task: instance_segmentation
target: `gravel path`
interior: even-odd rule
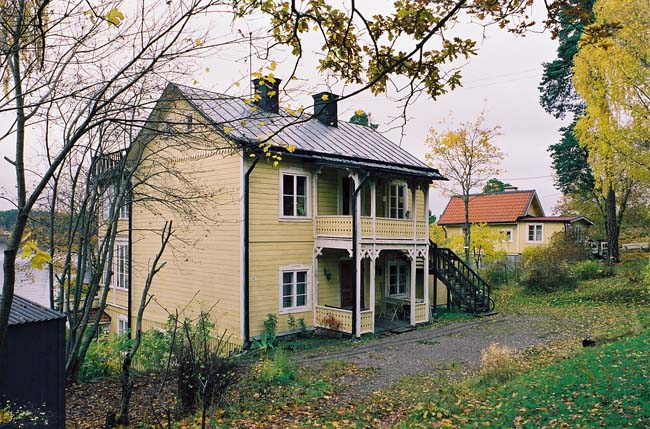
[[[432,374],[454,365],[459,375],[464,375],[476,370],[480,364],[481,356],[479,352],[493,342],[519,350],[567,338],[571,329],[555,320],[541,316],[524,316],[499,315],[486,318],[456,323],[439,328],[432,327],[389,336],[353,346],[342,351],[300,359],[297,364],[310,366],[321,365],[326,361],[343,360],[373,370],[361,383],[348,385],[344,396],[351,400],[391,386],[407,375]]]

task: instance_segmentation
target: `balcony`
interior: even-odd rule
[[[376,217],[373,225],[373,218],[368,216],[361,216],[361,239],[400,240],[425,240],[428,238],[427,221],[414,221],[411,219],[397,219],[380,217]],[[341,238],[352,238],[352,217],[345,215],[326,215],[324,216],[317,216],[316,227],[316,233],[318,237]]]

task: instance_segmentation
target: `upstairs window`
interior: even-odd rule
[[[543,225],[541,224],[532,224],[528,225],[528,241],[531,242],[542,242],[543,240]]]
[[[187,132],[191,132],[193,127],[193,115],[191,114],[186,114],[185,117],[185,131]]]
[[[513,231],[509,229],[507,230],[502,230],[500,231],[505,241],[510,242],[514,241],[513,240]]]
[[[389,194],[388,209],[389,217],[397,219],[403,219],[407,218],[407,201],[408,189],[405,184],[390,184],[389,187]]]
[[[295,174],[291,173],[282,173],[281,178],[281,188],[282,208],[281,212],[283,217],[302,217],[306,218],[308,215],[308,179],[306,175]]]

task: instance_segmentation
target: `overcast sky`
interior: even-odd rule
[[[485,39],[481,40],[482,28],[466,24],[455,31],[479,40],[479,53],[463,67],[463,87],[435,100],[422,97],[409,108],[409,120],[404,130],[403,147],[420,158],[424,159],[426,135],[430,126],[439,126],[440,121],[452,113],[456,122],[473,121],[484,110],[488,125],[500,125],[503,135],[495,139],[495,143],[502,149],[506,156],[501,166],[504,171],[499,178],[523,189],[536,189],[546,212],[550,214],[561,193],[553,187],[548,146],[558,141],[558,128],[563,124],[544,112],[538,104],[539,94],[537,88],[542,72],[542,62],[554,59],[557,41],[551,41],[549,33],[529,33],[524,37],[512,35],[496,28],[487,28]],[[201,61],[195,76],[188,78],[188,84],[195,80],[198,87],[219,91],[233,90],[232,83],[243,77],[248,80],[247,48],[241,47]],[[401,111],[398,104],[384,97],[374,97],[369,94],[362,94],[342,103],[338,110],[340,118],[347,121],[357,108],[371,113],[373,121],[394,141],[399,142],[401,130],[397,129],[389,131],[391,119]],[[4,195],[14,195],[12,168],[6,161],[0,160],[0,184]],[[431,211],[438,216],[445,207],[448,197],[437,191],[432,191]],[[309,73],[310,62],[306,62],[301,77],[308,81],[317,82],[322,79],[322,90],[328,82],[315,72]],[[278,78],[289,73],[290,55],[278,57],[280,64],[275,73]],[[247,33],[249,28],[260,26],[261,22],[250,20],[230,28],[236,35],[240,29]],[[231,38],[229,25],[212,21],[209,28],[220,28],[220,38]],[[12,143],[9,138],[0,144],[0,157],[7,155],[12,158]],[[543,11],[540,3],[534,13],[540,19]],[[10,208],[8,203],[0,200],[0,209]],[[306,93],[298,100],[307,103],[310,98]],[[347,89],[335,85],[333,90],[343,92]],[[246,82],[242,80],[240,92],[246,87]],[[253,60],[254,69],[261,66]],[[381,3],[371,2],[373,8]]]

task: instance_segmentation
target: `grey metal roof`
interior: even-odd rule
[[[437,170],[430,167],[372,128],[338,120],[338,127],[326,126],[306,113],[296,116],[282,111],[277,114],[255,109],[240,98],[172,83],[186,99],[223,131],[225,129],[230,137],[237,141],[255,143],[270,138],[270,143],[275,146],[293,145],[297,152],[321,154],[331,158],[345,158],[350,165],[361,163],[388,166],[400,173],[426,177],[436,180],[444,180]]]
[[[58,312],[42,306],[19,296],[14,295],[9,318],[9,325],[18,325],[30,323],[54,320],[60,319],[65,317],[64,315]]]

